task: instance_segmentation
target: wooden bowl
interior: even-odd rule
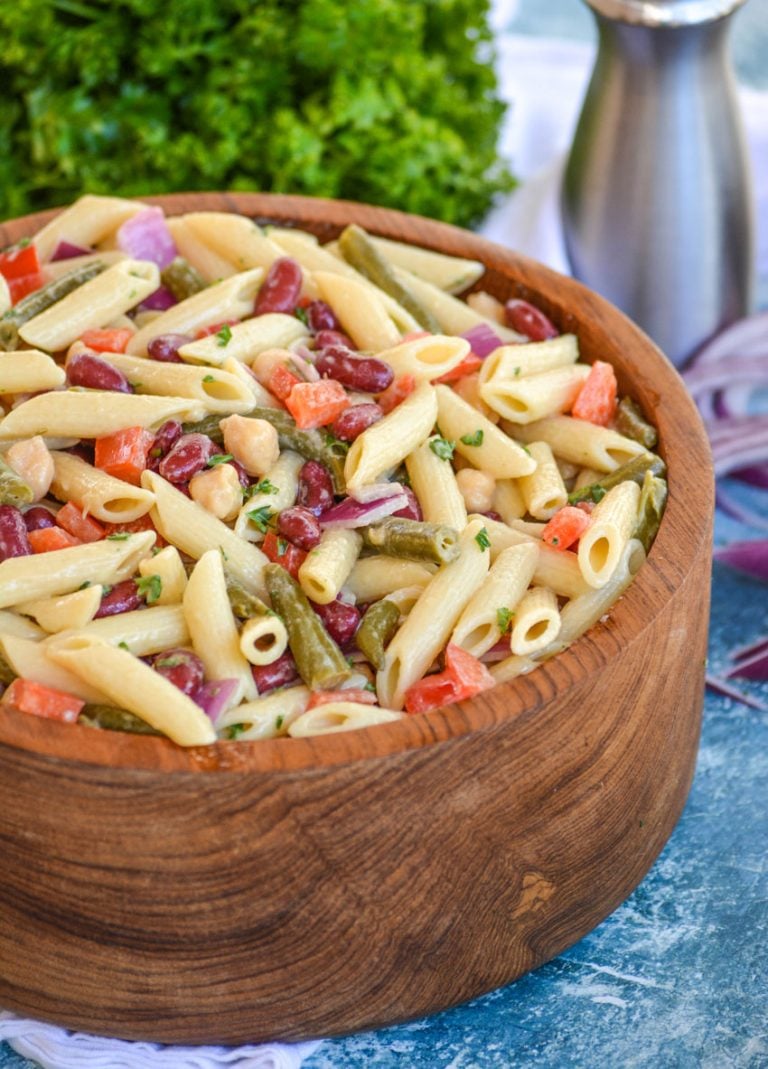
[[[0,1006],[73,1028],[119,1037],[188,1043],[297,1039],[381,1026],[448,1007],[506,983],[564,951],[617,907],[648,871],[681,814],[693,774],[703,695],[713,501],[711,463],[703,426],[677,374],[654,345],[615,308],[576,282],[459,229],[392,211],[348,203],[287,196],[202,194],[151,198],[171,214],[200,209],[238,211],[264,221],[295,223],[328,240],[352,220],[381,235],[484,261],[488,269],[481,286],[500,296],[534,299],[562,329],[577,331],[584,356],[610,359],[621,383],[656,421],[669,470],[670,500],[660,533],[639,576],[602,625],[531,674],[447,709],[366,730],[306,739],[224,743],[186,751],[163,739],[106,733],[47,722],[4,708],[0,717]],[[0,246],[34,232],[53,212],[0,226]]]

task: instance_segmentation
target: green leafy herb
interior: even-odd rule
[[[518,366],[514,368],[513,373],[515,377],[519,376],[521,372],[521,368],[522,367]]]
[[[299,306],[294,307],[294,316],[302,322],[305,326],[309,326],[309,322],[307,310],[303,307]]]
[[[551,546],[555,546],[559,545],[560,541],[559,537],[555,535],[551,537]]]
[[[102,600],[108,596],[111,592],[114,586],[107,584],[102,584]]]
[[[531,454],[529,449],[526,445],[522,444],[521,445],[522,450],[523,450],[526,454],[530,456]]]
[[[281,557],[285,555],[288,548],[288,544],[287,540],[278,537],[277,542],[277,555]]]
[[[224,347],[228,344],[231,339],[232,335],[231,327],[227,324],[225,324],[216,332],[217,346]]]
[[[491,544],[487,530],[484,526],[475,536],[475,540],[482,550],[490,549]]]
[[[452,459],[455,448],[455,442],[446,439],[440,436],[432,438],[429,442],[429,446],[432,452],[442,460],[449,461]]]
[[[515,615],[515,613],[506,607],[501,607],[496,610],[497,623],[502,635],[506,634],[511,629],[512,620]]]
[[[604,487],[597,485],[593,485],[590,490],[590,499],[596,504],[600,502],[607,492]]]
[[[177,655],[172,655],[154,660],[154,668],[172,668],[177,667],[185,663],[185,659]]]
[[[270,482],[268,478],[264,478],[257,484],[253,487],[248,488],[251,494],[275,494],[279,492],[279,488]]]
[[[273,510],[268,506],[263,506],[259,508],[251,510],[246,513],[247,517],[256,527],[262,533],[266,533],[270,521],[273,515]]]
[[[158,600],[162,592],[162,580],[159,574],[152,574],[152,575],[141,577],[136,582],[137,591],[141,597],[143,597],[148,605],[152,605]]]
[[[127,540],[131,535],[127,532],[115,532],[106,536],[106,540],[115,541],[123,541]]]
[[[208,374],[203,377],[202,382],[207,384],[208,383],[215,382],[216,380],[215,376],[211,374]]]
[[[472,434],[463,435],[460,440],[464,445],[475,447],[482,445],[484,436],[484,432],[482,429],[478,429]]]
[[[130,652],[130,650],[128,645],[125,641],[121,641],[118,643],[118,647],[128,652]]]
[[[372,693],[376,693],[376,689],[373,683],[369,681],[365,684],[363,688],[364,690]]]
[[[224,454],[215,454],[210,457],[207,462],[207,467],[215,467],[227,463],[233,459],[233,454],[229,453]]]
[[[236,739],[247,729],[248,725],[244,723],[237,723],[228,726],[225,730],[225,736],[228,740],[232,740]]]
[[[275,729],[279,731],[282,727],[285,719],[284,715],[277,715],[275,722]]]
[[[83,590],[91,586],[91,581],[87,580],[86,580],[78,586],[78,590]]]

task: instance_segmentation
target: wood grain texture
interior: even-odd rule
[[[713,492],[709,451],[701,423],[678,375],[648,339],[621,314],[578,283],[457,228],[383,209],[309,198],[243,194],[192,194],[150,198],[172,214],[194,209],[237,210],[263,221],[300,225],[329,240],[350,220],[381,235],[483,260],[489,269],[481,285],[497,295],[533,298],[562,329],[577,331],[584,356],[611,360],[621,381],[658,425],[669,470],[670,503],[649,560],[607,621],[531,675],[444,710],[368,730],[318,738],[225,744],[185,751],[162,739],[116,735],[43,722],[5,709],[0,720],[0,1006],[99,1034],[173,1042],[237,1042],[341,1033],[403,1020],[460,1002],[509,981],[563,951],[613,910],[639,882],[667,840],[687,798],[697,749],[706,650]],[[50,214],[0,225],[0,246],[34,231]]]

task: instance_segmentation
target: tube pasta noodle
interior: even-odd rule
[[[353,702],[338,701],[331,703],[326,703],[306,712],[294,719],[288,728],[288,734],[293,737],[305,737],[329,734],[387,723],[401,719],[403,714],[394,710],[383,708],[375,708],[369,705]]]
[[[81,392],[73,390],[36,395],[9,412],[0,423],[0,440],[41,435],[46,438],[96,438],[110,435],[128,427],[157,427],[171,418],[184,421],[202,419],[207,410],[204,404],[187,398],[165,397],[93,391]]]
[[[50,633],[55,633],[68,629],[85,627],[91,622],[100,606],[103,588],[102,584],[96,584],[79,591],[57,597],[36,600],[22,603],[17,606],[17,611],[33,617],[44,630]]]
[[[153,522],[165,539],[193,558],[198,559],[210,549],[217,549],[223,554],[228,570],[248,589],[262,598],[267,597],[263,571],[268,561],[258,548],[243,540],[225,524],[182,493],[156,473],[145,471],[142,476],[142,485],[154,493],[155,501],[152,511]]]
[[[132,485],[109,475],[73,454],[55,451],[51,453],[54,463],[54,477],[50,491],[61,501],[75,501],[87,513],[99,520],[110,523],[131,522],[148,513],[154,502],[154,495],[149,491]]]
[[[595,507],[591,515],[590,525],[579,540],[578,559],[583,576],[591,587],[602,587],[607,583],[619,563],[623,550],[635,528],[641,489],[635,482],[625,481],[610,489]]]
[[[467,524],[467,510],[450,461],[441,458],[432,450],[430,440],[419,445],[406,459],[406,467],[412,488],[420,502],[424,519],[429,522],[446,525],[460,531]]]
[[[433,571],[424,564],[383,555],[357,559],[343,587],[360,602],[376,601],[404,587],[423,587],[432,579]]]
[[[85,330],[104,327],[116,316],[134,307],[156,290],[160,284],[159,270],[155,264],[144,261],[126,259],[114,264],[96,277],[85,283],[47,309],[31,319],[18,330],[20,335],[31,347],[53,352],[64,349],[79,337]]]
[[[481,386],[492,383],[515,382],[523,377],[543,373],[556,369],[574,365],[580,356],[576,335],[566,334],[541,342],[529,342],[522,346],[518,344],[501,346],[493,351],[483,363],[479,371],[479,379]]]
[[[504,297],[480,290],[465,301],[453,295],[481,277],[482,264],[350,230],[339,241],[321,244],[312,233],[273,226],[265,231],[244,215],[197,211],[167,222],[178,253],[167,284],[191,295],[161,312],[139,307],[159,283],[158,266],[118,249],[120,226],[147,206],[115,197],[84,197],[36,235],[40,286],[16,303],[0,275],[0,550],[22,554],[0,559],[0,665],[4,682],[16,675],[78,701],[118,707],[82,717],[105,730],[141,731],[135,717],[180,746],[321,735],[393,722],[407,712],[428,712],[534,670],[603,618],[645,560],[637,529],[639,471],[652,470],[660,501],[666,497],[664,461],[614,429],[565,416],[589,372],[575,333],[534,342],[506,327]],[[570,489],[605,481],[577,549],[559,549],[555,528]],[[328,353],[326,382],[313,364],[323,344],[315,310],[301,311],[318,298],[326,301],[362,356]],[[287,312],[256,313],[256,297],[277,259],[294,260]],[[497,348],[470,361],[472,329],[493,330]],[[96,250],[74,260],[50,263],[60,239]],[[20,686],[16,698],[22,711],[36,713],[45,690]],[[180,361],[155,346],[148,343],[161,334],[181,334]],[[66,359],[88,351],[77,386],[67,386]],[[24,514],[40,502],[52,519]],[[88,339],[90,329],[116,332]]]
[[[426,586],[424,592],[387,648],[384,666],[377,675],[377,692],[381,706],[399,709],[403,707],[406,689],[423,676],[445,645],[461,613],[488,571],[490,554],[476,540],[483,527],[482,520],[474,520],[467,525],[460,538],[460,554],[457,559],[442,567]]]
[[[185,344],[178,351],[183,360],[210,365],[219,365],[230,358],[248,364],[260,353],[272,348],[286,348],[308,338],[308,329],[298,318],[280,313],[268,313],[232,326],[229,340],[222,344],[221,339],[213,335]]]
[[[286,735],[290,726],[306,709],[311,693],[306,686],[301,685],[277,691],[264,697],[253,700],[231,708],[222,715],[217,723],[218,729],[225,737],[229,734],[241,741],[273,738]]]
[[[485,403],[507,420],[515,424],[527,424],[566,410],[571,407],[590,371],[589,365],[574,364],[527,376],[510,379],[491,378],[480,385],[480,394]]]
[[[520,656],[531,656],[550,645],[557,637],[561,626],[561,622],[557,599],[553,592],[544,587],[535,587],[528,591],[518,604],[513,625],[510,645],[513,654]]]
[[[332,529],[325,531],[319,544],[310,551],[304,563],[300,566],[298,575],[300,585],[309,599],[323,605],[333,601],[348,578],[359,555],[363,540],[357,531],[342,529]]]
[[[367,429],[355,440],[346,457],[344,472],[348,490],[353,492],[361,487],[374,482],[385,472],[394,468],[431,434],[437,415],[437,397],[434,387],[424,383],[390,413]]]
[[[567,504],[568,494],[550,446],[545,442],[532,442],[529,447],[529,452],[536,465],[535,469],[530,475],[520,478],[518,485],[529,514],[540,520],[546,520],[552,517],[557,510]]]
[[[438,409],[438,418],[441,432],[455,443],[456,450],[474,466],[500,479],[517,477],[534,471],[535,463],[524,449],[510,437],[504,434],[490,421],[445,385],[437,385],[436,390]],[[479,437],[480,441],[477,445],[468,443]]]
[[[183,746],[206,745],[216,740],[216,734],[209,719],[200,707],[170,682],[136,657],[91,635],[78,632],[48,651],[50,658],[82,679],[102,691],[115,706],[124,707]]]
[[[173,306],[135,334],[128,345],[127,352],[137,355],[145,355],[147,343],[155,336],[168,333],[193,333],[200,329],[225,321],[240,319],[252,313],[255,296],[263,277],[263,271],[259,268],[240,273],[216,283]]]
[[[27,601],[70,593],[76,590],[85,582],[98,582],[111,585],[131,576],[135,571],[140,560],[148,555],[155,541],[155,534],[151,532],[129,534],[124,541],[101,541],[49,552],[42,561],[34,555],[8,558],[0,563],[0,608],[6,608]]]
[[[257,694],[249,663],[241,652],[240,640],[227,593],[221,552],[210,549],[201,556],[190,576],[183,597],[183,610],[193,647],[205,666],[208,678],[232,678],[237,680],[237,688],[231,703],[235,705],[244,699],[256,698]]]
[[[477,657],[481,657],[502,638],[504,632],[500,625],[506,614],[513,618],[517,605],[523,597],[534,575],[539,555],[539,547],[533,543],[523,543],[506,549],[497,557],[488,575],[463,611],[450,640]]]
[[[65,381],[65,372],[49,355],[34,349],[6,353],[0,351],[0,394],[31,393],[59,388]]]
[[[580,466],[590,467],[602,473],[611,472],[633,458],[647,452],[641,444],[620,434],[616,431],[567,416],[555,416],[524,425],[515,425],[514,434],[526,443],[539,440],[547,442],[555,455]]]
[[[85,195],[63,211],[32,238],[41,261],[49,261],[61,239],[82,247],[94,247],[113,233],[127,220],[145,209],[148,205],[133,200],[95,195]]]

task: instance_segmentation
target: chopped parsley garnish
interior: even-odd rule
[[[376,693],[376,689],[373,683],[369,681],[364,685],[363,690],[373,693]]]
[[[248,518],[257,528],[262,533],[266,533],[268,525],[273,515],[272,509],[268,506],[264,506],[252,510],[246,513]]]
[[[266,477],[253,487],[249,487],[250,494],[262,493],[265,494],[275,494],[279,492],[279,488],[270,482]]]
[[[522,450],[523,450],[526,454],[530,456],[531,454],[529,449],[526,445],[522,444],[521,445]]]
[[[496,610],[497,623],[502,636],[510,630],[513,618],[515,613],[506,607],[501,607]]]
[[[87,580],[85,580],[78,588],[78,590],[83,590],[91,586],[91,581]]]
[[[284,722],[284,715],[277,715],[275,722],[275,729],[279,731],[282,727]]]
[[[229,325],[225,323],[217,333],[216,331],[217,346],[224,347],[228,344],[232,336],[232,332]]]
[[[482,445],[484,436],[484,432],[482,429],[478,429],[472,434],[463,435],[460,440],[464,444],[468,446],[477,447]]]
[[[518,366],[514,368],[513,373],[515,377],[519,376],[521,372],[521,368],[522,367]]]
[[[285,555],[288,548],[288,544],[287,540],[278,537],[277,542],[277,555],[281,557]]]
[[[590,490],[590,496],[592,501],[596,504],[600,502],[607,492],[605,488],[598,485],[593,485]]]
[[[161,447],[155,447],[150,450],[149,456],[153,458],[158,458],[163,455],[163,451]]]
[[[228,726],[225,730],[227,739],[232,740],[237,739],[240,734],[247,730],[247,725],[244,723],[237,723]]]
[[[309,322],[307,310],[303,307],[299,306],[294,307],[294,316],[302,322],[305,326],[309,326]]]
[[[177,655],[171,655],[155,660],[153,666],[156,668],[172,668],[177,667],[185,663],[185,659]]]
[[[102,600],[108,596],[111,592],[113,588],[112,585],[106,584],[102,584]]]
[[[475,540],[481,549],[485,550],[490,548],[491,544],[487,530],[484,526],[475,536]]]
[[[227,463],[234,459],[233,454],[229,453],[223,454],[213,454],[207,461],[206,467],[213,467]]]
[[[449,461],[452,459],[455,448],[455,442],[446,439],[440,436],[432,438],[429,442],[429,446],[432,452],[442,460]]]
[[[216,380],[214,375],[208,374],[203,377],[202,382],[207,383],[215,382]]]
[[[137,591],[139,595],[143,597],[148,605],[154,604],[159,598],[162,592],[162,580],[159,574],[150,575],[142,577],[136,581]]]
[[[555,535],[556,536],[552,536],[551,541],[551,545],[555,546],[559,545],[560,541],[559,537]]]
[[[127,540],[131,535],[127,532],[115,532],[106,536],[106,540],[117,541],[123,541]]]

